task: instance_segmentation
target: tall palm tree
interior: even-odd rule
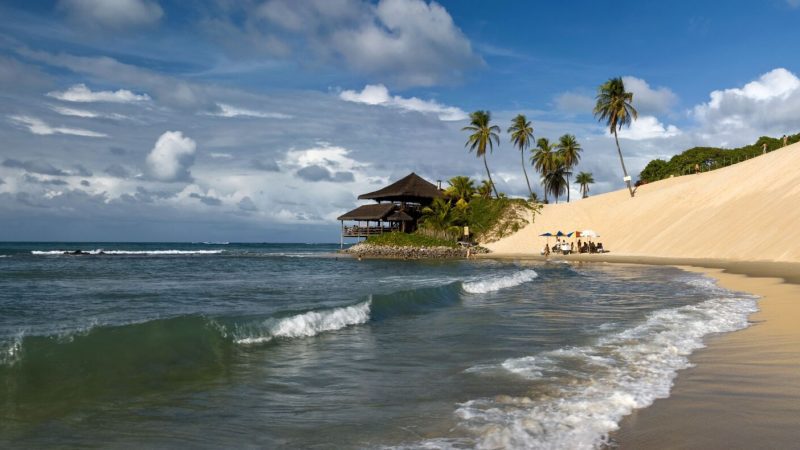
[[[548,139],[543,137],[537,140],[536,145],[536,149],[531,157],[531,161],[534,167],[541,175],[543,180],[545,179],[546,175],[554,169],[555,169],[555,147]],[[548,191],[545,185],[544,188],[545,202],[548,202]]]
[[[533,195],[533,192],[531,188],[525,165],[524,154],[529,147],[533,138],[533,128],[530,121],[527,121],[526,116],[520,114],[512,120],[512,126],[508,128],[507,132],[511,135],[511,142],[520,150],[521,156],[521,162],[527,185],[529,190],[529,194],[532,199]]]
[[[472,131],[465,145],[471,151],[475,150],[477,158],[483,157],[488,179],[492,186],[495,196],[498,197],[498,193],[491,177],[486,158],[486,152],[487,146],[491,153],[494,144],[499,145],[499,136],[500,128],[495,125],[490,125],[491,115],[489,111],[478,110],[470,114],[471,125],[464,127],[462,131]]]
[[[556,203],[558,203],[558,198],[565,190],[568,191],[569,184],[568,186],[567,178],[571,173],[566,165],[564,158],[559,154],[555,153],[553,157],[552,168],[543,177],[543,183],[546,195],[548,193],[552,194],[555,198]]]
[[[450,179],[448,182],[450,186],[447,190],[448,195],[456,200],[464,199],[467,203],[475,192],[474,180],[466,176],[457,176]]]
[[[574,135],[566,134],[561,136],[557,145],[559,155],[560,155],[563,160],[566,170],[567,192],[568,202],[570,201],[569,176],[571,174],[571,170],[580,160],[582,148],[576,139]]]
[[[633,98],[633,94],[625,91],[624,83],[621,77],[610,79],[599,87],[598,92],[596,105],[592,111],[599,121],[606,121],[610,131],[614,136],[626,184],[632,198],[634,193],[624,162],[619,143],[617,132],[623,126],[629,126],[632,121],[638,117],[638,113],[631,103]]]
[[[592,173],[580,172],[576,177],[575,183],[579,184],[581,193],[582,193],[582,198],[588,197],[589,188],[589,184],[592,184],[596,181],[594,181]]]

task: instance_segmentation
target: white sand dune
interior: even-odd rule
[[[562,204],[546,205],[532,223],[513,235],[485,246],[498,255],[525,254],[538,254],[546,241],[538,235],[546,231],[593,229],[601,235],[599,241],[615,255],[648,256],[684,258],[712,258],[747,261],[767,261],[800,262],[800,142],[744,162],[709,172],[672,178],[639,187],[633,199],[626,189]]]

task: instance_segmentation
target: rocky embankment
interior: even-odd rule
[[[374,258],[409,259],[434,259],[457,258],[465,258],[467,255],[467,248],[461,247],[451,247],[439,246],[423,247],[405,246],[393,246],[377,245],[365,243],[359,243],[341,252],[349,254],[357,257]],[[470,248],[470,255],[489,253],[488,249],[478,246],[474,246]]]

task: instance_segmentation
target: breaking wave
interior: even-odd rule
[[[525,269],[510,275],[492,276],[476,280],[463,283],[462,287],[465,292],[474,294],[487,293],[519,285],[533,280],[538,277],[538,273],[531,269]]]
[[[34,255],[80,255],[84,254],[89,255],[196,255],[221,254],[224,250],[139,250],[114,250],[94,249],[92,250],[61,250],[39,251],[30,251]]]
[[[733,297],[729,296],[692,305],[656,311],[638,326],[599,338],[594,345],[564,348],[525,357],[509,359],[499,364],[475,366],[467,371],[479,373],[504,372],[528,379],[557,380],[556,392],[544,398],[512,397],[504,396],[488,399],[477,399],[461,404],[455,413],[464,425],[476,435],[476,445],[481,448],[591,449],[607,444],[608,434],[618,428],[618,422],[635,409],[647,407],[657,399],[668,397],[678,370],[690,367],[688,356],[696,349],[703,347],[703,338],[709,334],[734,331],[748,326],[747,317],[757,310],[756,298],[748,296]]]

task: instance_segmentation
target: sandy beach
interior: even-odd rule
[[[664,180],[640,187],[632,200],[625,189],[569,203],[545,205],[533,223],[513,235],[486,246],[492,250],[491,258],[545,260],[538,254],[547,241],[539,233],[593,229],[602,236],[598,239],[611,253],[595,255],[550,256],[549,260],[565,260],[575,263],[658,264],[674,265],[715,278],[721,287],[758,295],[760,311],[750,316],[751,326],[741,331],[714,336],[690,358],[695,366],[679,373],[669,398],[658,400],[651,406],[628,415],[611,439],[622,448],[793,448],[800,442],[800,329],[800,246],[796,242],[794,229],[800,220],[800,145],[796,144],[743,163],[710,172]]]

